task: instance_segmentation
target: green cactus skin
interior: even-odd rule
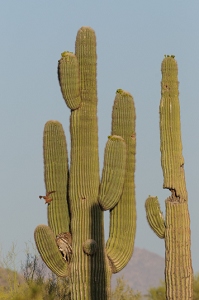
[[[150,226],[159,238],[164,238],[165,236],[165,224],[162,212],[161,212],[159,203],[157,197],[153,197],[149,196],[146,201],[145,203],[145,207],[147,215],[147,219]]]
[[[123,191],[126,167],[126,145],[124,139],[119,136],[114,135],[109,137],[105,150],[104,161],[104,166],[102,174],[102,178],[101,182],[98,202],[104,210],[109,210],[113,208],[119,201]]]
[[[175,190],[176,196],[179,197],[179,201],[183,202],[187,200],[187,193],[186,188],[184,171],[183,167],[184,165],[184,159],[182,155],[181,127],[180,122],[180,105],[178,95],[179,95],[178,88],[178,71],[177,64],[174,58],[168,57],[163,60],[161,69],[162,73],[161,93],[162,95],[160,105],[160,125],[161,155],[161,162],[163,173],[164,178],[164,182],[163,187],[171,190]]]
[[[165,243],[165,259],[166,263],[165,268],[166,292],[167,299],[171,300],[172,299],[192,299],[193,295],[192,286],[193,282],[193,274],[191,257],[190,244],[190,220],[187,201],[183,202],[174,202],[173,197],[166,200],[166,220]]]
[[[40,225],[35,229],[35,239],[38,250],[43,260],[52,271],[59,276],[70,276],[72,285],[71,291],[73,300],[86,300],[91,299],[102,300],[110,299],[111,293],[110,285],[111,274],[120,271],[128,262],[133,253],[136,223],[134,173],[135,169],[135,148],[136,144],[135,131],[135,110],[132,95],[122,90],[117,91],[113,108],[112,121],[112,132],[105,149],[103,174],[100,183],[99,168],[97,111],[96,52],[96,39],[94,31],[89,27],[81,27],[77,34],[75,50],[75,55],[69,52],[63,52],[62,57],[58,64],[58,75],[62,93],[67,105],[71,110],[70,124],[71,142],[71,148],[70,171],[67,165],[67,154],[65,138],[60,123],[53,121],[47,122],[44,131],[44,161],[46,190],[57,190],[53,195],[53,201],[48,204],[48,226]],[[62,232],[70,232],[72,236],[72,255],[70,263],[64,260],[55,242],[56,235]],[[105,209],[110,209],[110,233],[106,246],[104,236],[104,219],[103,214]]]
[[[62,232],[69,232],[69,222],[70,224],[68,205],[66,201],[67,190],[68,170],[68,158],[67,151],[66,140],[63,128],[59,122],[55,121],[50,121],[45,124],[43,139],[43,150],[44,162],[45,166],[44,168],[45,174],[44,174],[46,186],[46,191],[56,191],[53,195],[53,200],[48,206],[48,222],[50,227],[56,235]]]
[[[39,250],[40,254],[42,258],[45,262],[48,267],[53,270],[55,274],[56,274],[60,277],[64,277],[69,276],[70,272],[69,266],[65,262],[62,257],[61,253],[58,249],[57,245],[55,241],[55,237],[54,233],[51,229],[51,228],[45,225],[40,225],[35,229],[35,233],[34,235],[36,243],[36,245]]]
[[[80,106],[81,100],[81,98],[79,92],[79,81],[78,66],[78,62],[76,57],[73,53],[64,51],[62,54],[62,58],[59,60],[58,69],[58,75],[61,89],[63,97],[67,105],[70,109],[76,109]]]
[[[192,299],[193,291],[192,292],[193,273],[191,257],[190,222],[190,218],[188,208],[188,199],[185,180],[184,167],[184,159],[182,155],[181,127],[180,120],[180,110],[178,86],[178,72],[177,63],[173,56],[167,56],[163,60],[161,68],[162,74],[160,112],[160,137],[161,163],[163,172],[164,180],[163,188],[168,188],[171,192],[171,196],[166,199],[165,236],[165,270],[166,292],[166,297],[168,300],[175,299],[183,300]],[[148,198],[145,205],[148,219],[152,220],[155,216],[151,207],[153,205],[148,205],[152,200]],[[158,213],[157,220],[149,223],[157,235]],[[160,223],[159,230],[162,231]]]
[[[127,155],[126,162],[126,170],[123,191],[121,198],[117,205],[110,212],[110,232],[106,247],[108,257],[112,264],[112,272],[115,273],[119,272],[128,262],[132,255],[132,251],[134,243],[136,228],[135,194],[135,185],[134,181],[135,165],[136,138],[135,129],[135,109],[131,94],[120,89],[121,90],[117,90],[112,113],[112,135],[118,135],[123,137],[126,143],[126,151]]]
[[[45,124],[43,136],[43,151],[45,171],[44,175],[46,188],[47,192],[54,190],[53,199],[48,206],[48,221],[49,227],[40,225],[35,230],[34,236],[37,247],[42,258],[46,263],[49,268],[54,270],[57,275],[63,277],[68,276],[69,268],[63,259],[55,241],[56,235],[62,232],[69,232],[69,226],[70,222],[68,205],[66,201],[67,193],[68,167],[68,160],[65,135],[62,125],[57,121],[49,121]]]

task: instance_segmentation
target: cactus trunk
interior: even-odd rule
[[[71,231],[73,234],[73,258],[71,264],[71,271],[72,291],[73,299],[95,299],[106,299],[109,294],[105,287],[110,286],[110,274],[105,274],[108,267],[104,251],[103,213],[98,204],[98,192],[100,180],[99,175],[98,140],[97,122],[96,67],[95,37],[94,32],[79,30],[76,42],[76,57],[79,62],[80,86],[82,103],[80,108],[71,112],[70,128],[71,134],[71,162],[69,186],[69,194],[71,213]],[[97,249],[96,253],[90,253],[92,246],[92,241],[95,241]],[[81,41],[85,39],[85,35],[87,35],[87,48]],[[89,85],[84,86],[85,81],[89,81]],[[83,247],[86,242],[87,247]]]
[[[163,187],[171,190],[171,196],[166,199],[166,216],[163,223],[163,217],[160,211],[159,204],[156,197],[149,197],[146,201],[145,205],[147,214],[147,219],[151,227],[158,236],[165,239],[165,268],[166,296],[167,300],[183,300],[192,299],[193,292],[192,290],[193,274],[191,257],[190,220],[188,206],[188,199],[185,180],[184,165],[184,159],[182,153],[181,128],[180,119],[180,110],[178,86],[178,71],[177,64],[173,56],[167,56],[162,63],[162,76],[161,91],[160,114],[160,139],[161,161],[164,179]]]
[[[180,203],[174,198],[171,200],[170,198],[166,200],[166,217],[165,246],[166,250],[165,257],[165,269],[166,291],[166,295],[168,300],[175,299],[192,299],[192,265],[190,251],[190,221],[187,202]]]

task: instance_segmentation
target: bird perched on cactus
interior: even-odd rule
[[[49,195],[56,192],[57,191],[52,191],[45,194],[47,195],[44,196],[39,196],[40,199],[44,198],[43,199],[45,200],[45,204],[49,204],[53,199],[49,197]]]
[[[70,233],[68,232],[64,233],[61,233],[56,236],[56,242],[59,249],[63,256],[64,260],[70,262],[72,254],[72,245],[71,247],[72,242],[72,238]]]

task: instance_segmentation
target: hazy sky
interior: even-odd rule
[[[181,117],[183,148],[191,221],[193,266],[195,271],[199,272],[199,198],[198,194],[199,180],[199,32],[199,1],[172,0],[162,1],[157,0],[123,1],[79,1],[45,1],[37,0],[31,1],[23,0],[13,1],[7,0],[1,2],[0,17],[0,99],[1,103],[0,116],[1,139],[0,158],[1,203],[0,214],[0,243],[5,253],[10,249],[12,242],[16,243],[19,258],[24,258],[25,243],[32,241],[35,227],[39,224],[47,224],[46,205],[37,197],[45,192],[43,174],[42,139],[44,123],[50,119],[58,119],[63,125],[69,143],[69,120],[70,112],[62,98],[57,78],[57,65],[61,52],[66,50],[73,51],[77,30],[82,26],[90,26],[95,30],[97,38],[98,70],[98,107],[100,160],[102,169],[104,146],[110,133],[112,104],[115,96],[115,91],[119,88],[129,91],[134,97],[137,119],[136,193],[137,205],[137,229],[135,245],[164,256],[164,240],[160,240],[148,226],[145,215],[144,203],[148,195],[157,195],[161,204],[161,210],[165,211],[164,199],[171,193],[162,189],[163,179],[160,162],[159,123],[159,110],[161,74],[160,67],[164,54],[174,54],[178,63],[180,88]],[[105,230],[108,237],[108,214],[106,214]]]

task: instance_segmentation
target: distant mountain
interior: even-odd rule
[[[160,281],[164,279],[164,264],[165,266],[164,258],[156,254],[144,249],[140,249],[135,247],[133,255],[131,259],[127,265],[123,270],[116,274],[112,275],[112,288],[115,288],[117,278],[122,277],[122,275],[124,279],[133,290],[142,292],[143,295],[147,293],[148,289],[151,287],[156,287],[160,285]]]

